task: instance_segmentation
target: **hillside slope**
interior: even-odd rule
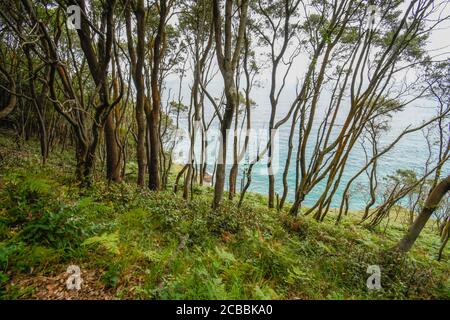
[[[332,219],[319,224],[309,217],[292,218],[284,212],[271,211],[266,208],[262,195],[250,194],[242,208],[237,208],[236,202],[226,202],[220,212],[210,212],[211,190],[207,188],[196,188],[194,200],[187,202],[170,191],[158,193],[137,190],[133,183],[110,184],[96,183],[90,191],[77,188],[73,178],[72,154],[53,152],[46,167],[40,166],[37,145],[33,143],[24,144],[18,149],[11,138],[3,134],[0,138],[0,298],[9,299],[309,299],[450,299],[448,247],[441,262],[435,261],[440,239],[429,225],[408,257],[392,255],[389,250],[405,231],[405,225],[401,223],[402,217],[390,222],[389,227],[370,231],[357,223],[358,213],[350,213],[341,225],[335,226]],[[366,287],[368,265],[380,265],[382,290],[372,291]],[[80,291],[66,289],[66,281],[69,275],[66,271],[69,265],[80,266],[82,281]]]

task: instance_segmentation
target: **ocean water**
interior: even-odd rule
[[[379,160],[378,169],[378,178],[394,173],[398,169],[412,169],[420,173],[428,155],[420,146],[427,147],[420,133],[408,136],[397,146]],[[350,154],[341,181],[340,185],[333,199],[331,207],[339,207],[343,192],[347,183],[365,164],[365,154],[361,144],[356,144]],[[282,178],[285,162],[287,157],[289,132],[290,128],[284,126],[280,128],[279,136],[278,161],[278,169],[275,173],[275,192],[281,195],[283,191]],[[367,176],[363,173],[354,181],[351,189],[351,194],[349,206],[353,209],[359,209],[364,207],[367,196],[361,186],[367,185]],[[256,166],[253,171],[252,183],[249,189],[256,192],[267,193],[268,187],[268,181],[266,165],[261,163]],[[289,187],[287,199],[292,201],[294,198],[295,174],[296,144],[297,139],[294,139],[294,151],[291,159],[289,175],[287,179]],[[325,187],[326,179],[324,179],[308,194],[304,202],[305,206],[312,206],[322,194]],[[306,149],[308,159],[310,157],[313,149],[312,145]],[[313,130],[317,129],[317,124]],[[359,187],[359,191],[355,190]]]
[[[378,159],[377,173],[379,184],[378,194],[382,193],[382,178],[395,173],[399,169],[413,169],[420,178],[426,170],[425,166],[429,155],[428,147],[423,131],[420,130],[406,135],[388,152]],[[408,127],[412,128],[435,116],[437,110],[434,102],[427,100],[417,100],[412,104],[407,106],[404,110],[393,115],[389,122],[389,130],[380,137],[379,150],[397,138],[400,133]],[[283,190],[282,177],[288,150],[288,142],[291,119],[278,129],[274,155],[275,172],[275,192],[281,196]],[[342,195],[347,183],[365,164],[365,151],[359,142],[354,145],[350,154],[338,189],[334,196],[331,204],[332,208],[339,207],[342,199]],[[266,136],[268,135],[268,121],[270,117],[270,108],[267,103],[267,93],[265,87],[255,89],[251,98],[256,102],[256,106],[252,109],[251,116],[252,129]],[[367,191],[368,179],[366,173],[362,173],[353,183],[350,192],[349,206],[352,210],[363,209],[370,196]],[[256,164],[253,169],[252,180],[249,191],[267,194],[268,188],[267,163],[264,158],[260,163]],[[293,141],[294,146],[288,178],[289,189],[287,198],[288,202],[294,200],[296,154],[298,135],[298,124]],[[311,134],[311,142],[314,142],[314,137],[322,120],[329,98],[325,92],[319,101],[316,117]],[[313,206],[322,194],[326,183],[325,178],[307,195],[304,202],[304,206]],[[279,102],[276,120],[282,119],[287,113],[293,97],[292,94],[282,95]],[[337,133],[347,114],[345,106],[349,104],[344,102],[344,106],[338,116],[333,132]],[[246,160],[245,156],[240,163],[237,185],[237,190],[240,190]],[[216,130],[219,125],[214,121],[206,138],[214,140]],[[205,118],[209,120],[213,112],[213,106],[205,105]],[[213,96],[220,96],[221,81],[214,85]],[[262,141],[254,141],[250,143],[254,152],[256,143],[262,150],[266,144]],[[187,115],[181,117],[180,125],[186,132],[187,126]],[[232,160],[232,142],[228,143],[228,165]],[[308,144],[305,156],[310,157],[313,150],[313,144]],[[450,164],[446,163],[443,169],[443,174],[450,174]],[[214,161],[209,161],[208,170],[212,174],[214,166]],[[183,96],[190,97],[189,88],[185,88]],[[433,167],[437,164],[432,160],[428,166]],[[185,144],[181,149],[189,150],[189,146]],[[432,149],[435,156],[437,150],[435,145]],[[185,136],[184,142],[188,142],[189,136]],[[449,124],[445,123],[446,130],[449,130]],[[227,175],[231,167],[227,165]],[[228,178],[225,186],[228,188]],[[245,140],[241,137],[241,143]],[[370,145],[366,146],[370,149]],[[296,91],[286,90],[292,92]]]
[[[396,146],[378,160],[378,181],[400,169],[412,169],[420,176],[425,172],[425,164],[429,155],[426,141],[423,132],[419,131],[404,136]],[[405,108],[403,112],[395,114],[390,122],[390,130],[384,134],[381,139],[379,149],[391,142],[408,126],[415,126],[436,115],[436,107],[434,101],[416,100]],[[251,99],[257,104],[252,111],[252,128],[267,129],[270,112],[269,101],[269,94],[271,77],[269,64],[260,62],[260,69],[257,78],[257,84],[252,88]],[[282,118],[287,112],[296,92],[296,88],[305,75],[309,60],[306,53],[301,53],[293,65],[291,71],[286,79],[285,86],[278,103],[277,118]],[[339,187],[332,203],[332,207],[339,207],[343,191],[349,179],[365,165],[365,155],[362,146],[356,143],[350,155]],[[434,56],[440,59],[448,58],[447,48],[450,44],[450,37],[448,37],[449,24],[444,22],[441,26],[432,32],[426,46]],[[280,168],[275,174],[275,191],[281,195],[282,191],[282,174],[288,148],[288,139],[290,127],[290,120],[284,125],[279,128],[277,149],[278,161]],[[362,209],[369,198],[364,186],[368,182],[367,176],[363,173],[353,184],[353,190],[349,204],[352,209]],[[266,165],[261,163],[254,167],[252,178],[251,191],[267,194],[268,184]],[[294,139],[294,152],[292,156],[290,172],[288,179],[289,189],[288,200],[293,200],[294,196],[296,145],[296,139]],[[223,90],[223,82],[218,71],[208,86],[209,93],[214,97],[221,97]],[[325,180],[306,196],[305,205],[312,206],[322,193]],[[193,82],[188,76],[182,87],[181,95],[185,104],[189,106],[191,94],[189,84]],[[318,107],[323,109],[328,105],[330,88],[325,88],[321,94]],[[406,79],[410,82],[417,81],[413,70],[408,68],[404,73],[398,75],[398,79]],[[179,83],[177,75],[167,80],[167,87],[177,92]],[[205,110],[206,119],[210,119],[214,109],[206,99]],[[267,48],[259,47],[254,50],[264,61]],[[312,132],[316,132],[323,117],[318,113]],[[338,124],[343,122],[346,109],[338,117],[336,130],[340,130]],[[443,175],[450,173],[450,164],[446,163],[443,169]],[[279,69],[278,85],[280,85],[283,72]],[[186,116],[182,121],[181,125],[187,128],[187,121]],[[310,145],[307,149],[307,157],[313,151]],[[239,191],[241,175],[238,180],[237,187]],[[450,130],[449,123],[445,123],[445,127]],[[241,79],[241,86],[245,84],[245,80]],[[436,166],[435,160],[429,165]],[[229,146],[228,154],[231,154],[231,146]],[[213,171],[213,164],[208,169]],[[241,173],[244,166],[240,166]],[[443,9],[448,12],[448,7]]]
[[[425,171],[425,167],[429,154],[424,132],[419,130],[404,136],[397,145],[379,159],[377,171],[378,181],[381,182],[383,177],[393,174],[399,169],[407,169],[414,170],[419,178]],[[429,106],[425,107],[418,105],[409,107],[393,116],[390,122],[390,129],[381,136],[379,149],[381,150],[398,136],[408,126],[417,126],[425,120],[433,117],[435,113],[433,105],[428,102]],[[288,141],[291,122],[290,120],[279,128],[277,133],[274,160],[275,192],[281,196],[283,190],[282,177],[288,150]],[[365,153],[361,143],[356,143],[353,148],[348,159],[339,187],[331,203],[331,207],[339,207],[346,184],[365,164]],[[370,197],[366,189],[368,183],[368,176],[363,172],[353,183],[350,192],[349,207],[354,210],[362,209]],[[253,167],[252,181],[249,191],[267,194],[268,188],[267,163],[264,159]],[[269,108],[256,108],[252,113],[252,127],[258,132],[267,135]],[[292,142],[294,146],[288,178],[289,189],[287,198],[288,202],[294,200],[295,184],[295,164],[298,135],[298,125]],[[326,184],[325,178],[306,196],[304,206],[312,206],[321,196]],[[248,158],[244,157],[240,164],[237,185],[237,190],[240,191],[246,161]],[[313,138],[318,129],[322,118],[319,111],[317,119],[313,126],[311,137]],[[228,146],[228,164],[232,161],[231,141]],[[306,149],[308,159],[313,151],[313,144],[309,144]],[[278,118],[282,117],[288,108],[280,108]],[[450,172],[448,163],[443,170],[444,174]],[[182,127],[187,127],[187,118],[182,120]],[[333,131],[337,133],[340,129],[339,121]],[[208,165],[208,172],[213,173],[213,165]],[[213,136],[212,132],[217,128],[213,126],[208,136]],[[346,110],[339,116],[342,122]],[[382,183],[379,183],[379,192],[382,193]],[[265,142],[258,142],[262,150]],[[436,166],[435,162],[431,161],[429,167]],[[227,164],[227,175],[231,166]],[[370,145],[366,146],[370,153]],[[228,188],[228,178],[225,186]],[[434,146],[433,151],[437,151]]]

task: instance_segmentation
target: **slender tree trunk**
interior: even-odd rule
[[[234,80],[234,75],[244,39],[245,30],[247,22],[247,18],[248,0],[236,1],[236,5],[240,7],[240,13],[238,30],[235,42],[236,44],[233,51],[231,45],[233,36],[232,31],[233,0],[225,0],[224,32],[224,36],[222,40],[222,27],[221,6],[219,0],[213,0],[213,15],[214,31],[216,47],[216,55],[221,73],[224,81],[224,88],[226,99],[226,104],[223,118],[221,122],[221,137],[219,155],[216,171],[215,188],[214,197],[212,206],[214,210],[219,207],[223,197],[225,180],[226,157],[227,151],[227,130],[231,127],[233,116],[237,106],[237,96],[238,92]]]
[[[396,249],[405,252],[409,251],[418,237],[421,231],[422,231],[433,212],[435,211],[444,195],[450,190],[450,175],[443,180],[432,190],[427,199],[421,213],[417,216],[414,222],[410,227],[407,233],[399,243],[397,244]]]
[[[76,139],[76,158],[77,162],[76,167],[76,172],[75,172],[77,180],[81,182],[81,184],[84,180],[84,179],[83,175],[85,171],[85,166],[88,149],[88,146],[84,143],[78,139]]]
[[[230,170],[229,179],[229,200],[233,199],[236,192],[236,186],[238,170],[238,164],[240,161],[238,153],[239,153],[238,148],[238,142],[237,133],[239,121],[238,116],[238,110],[236,110],[235,115],[235,122],[233,136],[233,162],[232,166]]]
[[[217,209],[219,207],[223,197],[225,182],[226,156],[227,158],[227,132],[230,127],[233,115],[234,110],[234,106],[232,102],[227,102],[227,105],[222,125],[221,132],[221,139],[220,144],[219,157],[216,169],[216,175],[214,193],[213,205],[213,209]]]
[[[230,171],[229,184],[230,184],[229,189],[229,199],[231,200],[233,199],[235,194],[236,194],[236,185],[238,170],[238,164],[234,162]]]
[[[444,228],[442,229],[441,236],[441,245],[438,253],[438,257],[437,260],[440,261],[442,257],[443,251],[449,239],[450,233],[450,218],[447,218],[446,221]]]
[[[17,102],[16,91],[16,84],[12,76],[10,76],[8,72],[4,69],[2,65],[0,65],[0,73],[5,77],[6,77],[9,83],[9,98],[7,104],[4,106],[0,106],[0,119],[4,118],[13,111],[15,107]]]
[[[268,196],[268,207],[270,208],[274,208],[275,190],[275,186],[274,188],[275,181],[273,173],[269,173],[268,180],[269,181]],[[268,167],[269,172],[272,170],[271,167],[272,165],[270,160]]]
[[[109,116],[108,116],[104,126],[104,130],[106,149],[106,177],[108,181],[120,182],[121,178],[121,172],[119,162],[119,150],[116,139],[115,133],[114,112],[110,112]]]
[[[145,184],[145,176],[147,160],[146,157],[146,136],[145,105],[149,103],[146,99],[144,91],[144,82],[143,71],[145,55],[145,9],[143,0],[138,0],[135,4],[135,8],[134,13],[136,18],[137,38],[137,44],[134,48],[133,41],[132,26],[131,22],[130,7],[133,4],[128,2],[124,12],[125,14],[126,27],[128,50],[130,58],[130,65],[134,83],[136,88],[136,112],[137,136],[136,155],[138,164],[137,185],[142,188]]]
[[[150,145],[150,154],[148,167],[149,171],[149,186],[150,190],[158,191],[161,187],[159,167],[159,161],[161,145],[160,144],[160,134],[159,130],[160,114],[161,100],[159,83],[160,65],[163,54],[163,48],[165,33],[166,20],[168,12],[167,1],[165,0],[159,0],[159,19],[157,31],[153,46],[153,57],[151,75],[150,80],[152,100],[152,109],[148,117],[148,125]]]
[[[140,187],[144,186],[145,182],[146,157],[145,152],[145,135],[146,129],[144,107],[145,102],[143,69],[144,65],[145,53],[145,21],[144,0],[138,0],[137,8],[135,13],[137,21],[137,30],[138,37],[137,41],[135,77],[134,77],[136,88],[136,118],[138,130],[137,159],[138,157],[138,179],[137,183]]]
[[[179,172],[177,175],[174,186],[173,191],[175,193],[177,193],[179,184],[179,182],[184,173],[189,166],[188,164],[184,166],[183,167]]]
[[[154,105],[152,110],[148,119],[148,129],[150,146],[149,155],[149,162],[148,166],[149,174],[149,189],[157,192],[160,188],[159,165],[160,139],[159,141],[159,108]]]

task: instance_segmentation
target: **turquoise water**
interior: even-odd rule
[[[419,178],[425,171],[425,164],[429,156],[426,140],[422,131],[418,131],[404,136],[396,146],[378,160],[378,167],[377,171],[378,181],[382,183],[382,177],[392,174],[399,169],[407,169],[414,170]],[[390,129],[381,136],[379,150],[391,142],[408,126],[414,127],[435,116],[435,109],[432,101],[417,101],[414,105],[407,106],[404,111],[394,114],[390,122]],[[344,189],[347,183],[365,164],[365,154],[359,142],[353,148],[348,159],[339,187],[333,199],[331,207],[339,207]],[[275,174],[275,192],[281,196],[283,190],[282,181],[283,170],[288,150],[288,141],[291,119],[279,128],[277,150],[279,169]],[[270,109],[267,105],[267,92],[260,88],[252,97],[258,104],[252,112],[252,128],[267,132]],[[351,209],[362,209],[370,197],[364,187],[368,181],[367,175],[363,173],[352,183],[349,205]],[[254,166],[250,191],[267,194],[268,186],[267,167],[265,162]],[[290,171],[288,178],[289,190],[287,199],[291,202],[294,198],[295,178],[295,165],[298,131],[297,127],[293,144],[294,148],[291,160]],[[327,180],[323,179],[306,197],[304,205],[309,206],[313,205],[321,195]],[[281,119],[287,113],[292,97],[287,96],[280,100],[276,118]],[[323,110],[319,109],[316,118],[311,135],[311,142],[314,142],[314,136],[321,122]],[[346,113],[344,109],[337,117],[335,131],[339,130],[339,124],[344,122]],[[240,190],[242,175],[244,166],[240,165],[237,189]],[[323,101],[319,101],[319,106],[327,106],[327,97],[324,93]],[[449,163],[444,165],[443,174],[450,173]],[[187,118],[186,117],[180,121],[183,128],[187,128]],[[311,153],[313,148],[311,144],[307,148],[307,158]],[[208,107],[205,112],[207,120],[212,114]],[[229,142],[228,156],[232,155],[231,142]],[[430,167],[434,167],[437,161],[430,161]],[[214,165],[210,165],[208,171],[212,173]],[[262,149],[265,143],[260,143]],[[228,157],[228,164],[232,158]],[[230,166],[228,166],[227,173],[229,172]],[[450,125],[446,122],[446,128]],[[379,188],[378,193],[382,192]]]
[[[418,131],[404,136],[397,145],[379,159],[377,172],[379,184],[378,192],[382,193],[382,177],[392,174],[399,169],[407,169],[414,170],[419,178],[425,171],[425,164],[429,156],[426,140],[422,131]],[[383,134],[380,143],[379,150],[392,141],[409,125],[415,126],[427,119],[433,117],[434,112],[433,108],[412,107],[394,116],[391,122],[389,131]],[[348,159],[339,187],[332,200],[331,207],[335,208],[340,206],[342,195],[347,183],[365,164],[365,154],[362,145],[358,142],[353,148]],[[288,150],[288,142],[290,127],[290,120],[280,128],[278,134],[277,160],[279,169],[275,173],[275,192],[281,196],[283,189],[282,180],[283,170]],[[353,183],[350,192],[349,207],[354,210],[364,208],[369,196],[365,188],[368,183],[368,176],[363,172]],[[254,165],[251,184],[249,191],[267,194],[268,188],[268,182],[266,161]],[[289,190],[287,198],[289,202],[294,199],[295,177],[296,142],[298,137],[298,128],[296,130],[288,180]],[[304,202],[304,206],[312,206],[322,194],[326,183],[325,178],[308,194]],[[269,118],[263,109],[257,112],[253,111],[253,128],[259,128],[267,130],[267,124],[264,120]],[[237,189],[240,190],[242,176],[244,165],[240,165]],[[312,138],[317,130],[320,122],[319,120],[313,125]],[[312,154],[312,144],[307,147],[307,158]],[[448,163],[443,170],[444,174],[450,172]],[[428,166],[432,167],[436,165],[432,160]],[[339,125],[334,129],[339,130]],[[228,154],[232,153],[230,148]],[[312,143],[316,139],[311,139]],[[228,173],[230,168],[228,165]]]
[[[378,169],[378,177],[380,178],[389,174],[393,174],[398,169],[412,169],[419,173],[423,170],[423,164],[428,156],[420,146],[426,147],[421,134],[419,133],[407,137],[396,147],[379,160]],[[351,152],[338,189],[332,202],[332,207],[339,207],[342,195],[347,182],[365,165],[365,154],[360,144],[354,146]],[[281,195],[283,191],[282,179],[283,171],[287,155],[289,128],[281,127],[279,135],[279,169],[275,174],[275,192]],[[268,188],[268,180],[266,172],[266,164],[261,163],[255,166],[253,170],[252,183],[249,190],[261,193],[266,195]],[[365,207],[365,198],[364,191],[357,192],[353,189],[360,187],[360,184],[367,185],[367,176],[363,173],[353,182],[351,192],[353,190],[349,205],[353,209],[359,209]],[[296,146],[294,142],[294,151],[291,160],[290,168],[288,179],[289,190],[287,200],[294,200]],[[326,178],[309,193],[304,202],[305,206],[311,206],[321,196],[326,184]],[[307,156],[310,156],[313,149],[314,148],[307,148]]]
[[[429,156],[426,140],[422,131],[418,131],[404,136],[394,148],[380,158],[377,171],[378,181],[382,180],[381,178],[394,173],[399,169],[410,169],[415,171],[419,178],[425,171],[425,164]],[[382,150],[382,145],[387,145],[392,141],[409,125],[416,125],[433,116],[433,110],[419,107],[412,107],[394,117],[390,130],[383,135],[379,149]],[[365,164],[365,154],[362,146],[358,142],[351,152],[338,189],[333,199],[331,207],[339,207],[346,184]],[[279,159],[280,169],[275,174],[275,192],[281,195],[283,191],[282,179],[283,171],[288,150],[288,142],[290,122],[280,128],[279,135]],[[369,195],[364,190],[364,186],[368,184],[367,174],[363,173],[352,184],[350,200],[349,204],[351,209],[360,209],[364,207]],[[266,164],[260,164],[254,167],[251,186],[249,190],[267,195],[268,185]],[[295,172],[296,146],[297,139],[294,139],[294,151],[291,159],[290,172],[288,178],[289,190],[287,200],[294,200]],[[327,180],[323,179],[308,195],[303,203],[307,206],[312,206],[322,194]],[[307,157],[313,151],[312,144],[307,150]],[[448,164],[443,169],[444,174],[450,172]],[[313,132],[317,132],[319,122],[313,126]],[[256,123],[259,118],[264,118],[263,114],[256,114]],[[431,161],[430,167],[436,166],[435,162]]]

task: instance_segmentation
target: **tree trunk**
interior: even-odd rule
[[[441,245],[438,253],[438,257],[437,260],[440,261],[442,257],[443,251],[449,239],[450,231],[450,218],[447,218],[446,221],[445,225],[441,233]]]
[[[234,163],[230,171],[229,184],[229,199],[231,200],[233,199],[235,194],[236,194],[236,185],[238,169],[238,164],[236,163]]]
[[[9,90],[10,92],[8,102],[6,106],[0,107],[0,119],[4,118],[10,114],[14,109],[16,105],[17,101],[16,92],[16,85],[14,80],[1,65],[0,68],[0,73],[4,75],[6,77],[10,84]]]
[[[219,207],[223,197],[225,180],[225,175],[227,148],[227,136],[226,138],[227,130],[227,126],[225,123],[225,118],[223,121],[221,133],[222,135],[220,143],[219,157],[216,169],[216,177],[215,182],[214,193],[213,206],[212,204],[213,209],[217,209]],[[232,118],[232,112],[231,115]],[[230,123],[231,125],[231,120]]]
[[[270,161],[268,165],[269,174],[268,179],[269,183],[268,196],[268,207],[270,208],[274,208],[275,190],[274,186],[275,182],[273,173],[270,173],[271,170],[272,172],[271,165],[272,167],[271,160]]]
[[[221,138],[219,154],[219,158],[216,171],[215,188],[214,197],[212,206],[214,210],[219,207],[223,197],[224,190],[227,146],[227,131],[231,127],[233,116],[237,106],[237,92],[234,76],[243,41],[247,19],[248,0],[244,0],[240,2],[240,14],[237,37],[236,35],[236,44],[233,53],[231,44],[233,36],[232,29],[233,1],[229,0],[225,1],[224,32],[224,39],[222,39],[222,19],[220,11],[220,1],[213,0],[213,19],[216,48],[216,55],[219,66],[224,82],[224,88],[226,99],[226,105],[223,118],[221,122]]]
[[[160,189],[159,165],[160,147],[161,149],[159,132],[160,110],[161,100],[159,82],[158,82],[160,74],[160,65],[163,54],[164,54],[163,49],[165,33],[166,20],[168,12],[167,1],[165,0],[159,0],[159,19],[157,31],[153,46],[153,55],[151,75],[150,79],[152,102],[152,109],[147,118],[148,124],[150,145],[149,170],[149,186],[150,190],[159,191]]]
[[[159,169],[159,154],[160,150],[159,127],[159,107],[153,105],[153,109],[150,114],[148,118],[148,131],[149,135],[150,147],[149,154],[150,152],[148,168],[149,172],[149,189],[157,192],[160,188]]]
[[[116,139],[115,135],[114,112],[110,112],[105,123],[104,129],[106,149],[106,177],[108,181],[120,182],[121,178],[119,160],[119,150]]]
[[[439,203],[444,196],[450,189],[450,176],[448,176],[437,185],[430,193],[421,212],[417,217],[414,222],[410,227],[407,233],[399,243],[397,244],[396,249],[400,251],[405,252],[409,251],[432,214],[436,209],[438,207]]]
[[[145,174],[147,161],[146,156],[145,142],[146,138],[145,105],[149,103],[145,96],[144,89],[144,84],[143,71],[145,55],[145,9],[143,0],[138,0],[135,5],[136,7],[134,13],[136,17],[137,37],[137,42],[136,49],[133,45],[133,38],[131,20],[130,9],[131,3],[128,3],[125,9],[125,16],[128,50],[130,57],[130,64],[134,82],[136,89],[136,112],[137,138],[136,155],[138,164],[137,185],[142,188],[145,184]]]

